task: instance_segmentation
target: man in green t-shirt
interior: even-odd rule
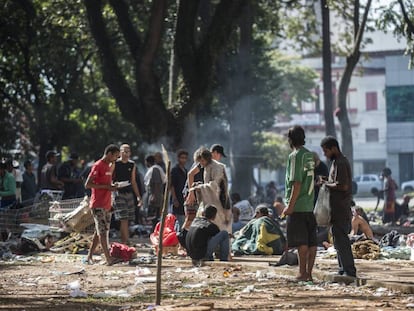
[[[288,139],[290,146],[293,150],[288,159],[285,183],[286,193],[286,201],[287,205],[282,214],[282,215],[288,215],[287,224],[287,230],[288,246],[298,248],[299,273],[296,280],[303,281],[312,281],[312,271],[315,259],[317,247],[317,224],[313,213],[314,191],[314,173],[315,161],[312,153],[304,147],[305,143],[305,136],[304,129],[298,125],[288,130]]]

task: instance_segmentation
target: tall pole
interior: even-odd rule
[[[171,162],[169,158],[166,150],[162,144],[163,158],[164,162],[166,165],[166,180],[164,193],[163,204],[161,214],[159,237],[158,251],[157,258],[157,263],[156,286],[156,305],[160,305],[161,303],[162,290],[161,286],[162,280],[161,276],[162,268],[163,243],[163,234],[165,226],[165,219],[167,215],[168,209],[169,186],[170,184],[170,170]]]

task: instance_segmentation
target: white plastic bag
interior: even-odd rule
[[[323,184],[320,188],[318,198],[315,207],[314,212],[317,224],[322,227],[330,226],[331,216],[331,211],[329,199],[330,194],[329,193],[329,189],[324,185]]]

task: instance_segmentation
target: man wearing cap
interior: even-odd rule
[[[210,149],[211,154],[213,159],[219,162],[221,161],[222,157],[226,157],[223,146],[219,144],[213,144]]]
[[[81,177],[80,179],[76,170],[78,162],[79,157],[77,153],[71,153],[69,159],[62,164],[58,170],[58,179],[64,183],[64,193],[61,199],[70,199],[78,197],[78,190],[79,186],[82,182]]]
[[[42,168],[40,178],[40,190],[59,190],[63,189],[64,185],[63,181],[58,180],[57,167],[57,157],[59,154],[54,151],[48,151],[46,154],[46,158],[47,162]]]

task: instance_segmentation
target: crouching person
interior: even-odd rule
[[[188,253],[192,260],[193,266],[201,266],[203,261],[205,260],[209,261],[214,260],[213,254],[219,247],[220,259],[222,261],[228,261],[229,247],[229,235],[227,231],[220,231],[217,225],[213,223],[217,213],[217,209],[212,205],[207,205],[204,211],[204,216],[195,218],[190,227],[186,237],[186,244]]]

